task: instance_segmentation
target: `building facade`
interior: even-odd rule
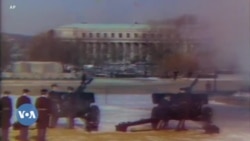
[[[160,38],[169,38],[165,35],[159,30],[159,32],[153,31],[151,26],[142,24],[73,24],[59,27],[54,29],[55,35],[61,39],[66,42],[79,42],[80,44],[79,46],[85,47],[85,52],[94,58],[98,58],[106,60],[113,62],[127,62],[132,60],[136,58],[142,60],[149,59],[149,54],[148,50],[153,47],[160,43],[161,43]],[[193,46],[191,45],[187,45],[187,49]],[[171,27],[165,27],[163,28],[173,28]]]

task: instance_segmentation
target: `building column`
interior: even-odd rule
[[[105,53],[106,54],[104,50],[104,43],[102,42],[100,43],[99,44],[100,48],[99,53],[101,59],[103,60],[104,58]]]
[[[143,47],[144,47],[141,42],[140,44],[139,42],[138,47],[138,51],[139,55],[138,55],[141,60],[143,56]]]
[[[135,44],[133,43],[132,42],[130,47],[131,47],[130,55],[130,59],[134,59],[135,55]]]
[[[93,54],[94,60],[97,56],[97,45],[95,41],[92,46],[93,48]]]
[[[95,43],[91,42],[89,44],[89,50],[90,54],[89,58],[91,63],[93,63],[94,57],[95,56],[94,51],[94,44]]]
[[[127,52],[126,43],[122,43],[123,53],[123,60],[121,61],[126,62],[127,58],[126,54],[127,56]]]
[[[115,43],[116,57],[116,62],[119,61],[120,53],[120,49],[119,51],[120,46],[119,43]]]
[[[111,51],[110,50],[111,60],[112,62],[116,62],[117,60],[117,52],[116,43],[111,43],[110,47]]]
[[[124,44],[123,43],[119,43],[118,46],[119,50],[118,48],[119,61],[124,61]]]
[[[136,43],[133,45],[135,46],[134,49],[134,57],[137,56],[139,56],[140,55],[139,50],[139,45],[140,44]]]
[[[106,42],[104,48],[106,50],[106,54],[105,55],[108,61],[110,61],[111,54],[111,50],[110,46],[111,48],[110,43]]]

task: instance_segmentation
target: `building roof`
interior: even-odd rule
[[[115,29],[120,30],[137,30],[150,28],[150,26],[149,25],[141,24],[72,24],[68,25],[60,26],[60,27],[56,29],[59,29],[64,28],[62,29],[69,28],[85,29],[102,30],[117,30]]]

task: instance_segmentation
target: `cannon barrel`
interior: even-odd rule
[[[147,119],[143,119],[132,122],[124,122],[117,125],[116,126],[116,131],[119,131],[126,132],[128,127],[133,126],[144,124],[149,123],[153,123],[159,121],[157,119],[149,118]]]

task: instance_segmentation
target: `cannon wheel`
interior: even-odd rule
[[[88,113],[87,112],[86,123],[86,130],[89,131],[98,131],[98,127],[100,122],[100,110],[98,106],[94,105],[92,106],[91,106]]]
[[[214,110],[210,107],[205,107],[202,109],[202,113],[203,121],[209,124],[212,123],[213,111]]]

